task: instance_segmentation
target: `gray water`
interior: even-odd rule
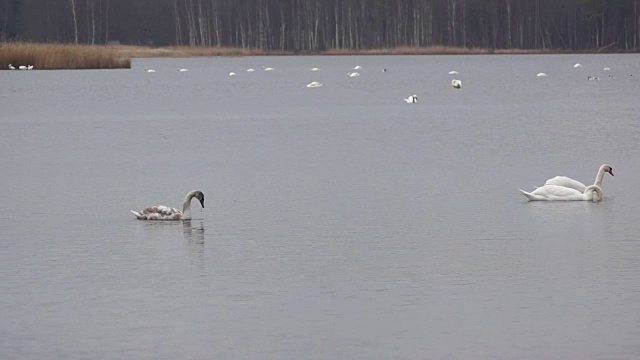
[[[0,352],[5,359],[635,359],[640,358],[640,103],[640,57],[636,55],[540,55],[532,56],[404,56],[135,59],[131,70],[71,71],[0,71],[0,108]],[[517,189],[532,189],[554,175],[567,175],[590,184],[603,162],[613,166],[615,177],[605,174],[603,202],[528,203]],[[160,204],[179,207],[185,194],[194,188],[205,192],[205,209],[193,202],[194,219],[187,222],[137,222],[129,211]],[[363,67],[357,79],[345,76],[356,64]],[[416,93],[420,103],[407,105],[402,99]],[[449,86],[453,77],[464,81],[460,91]],[[305,88],[311,80],[323,83],[322,88]]]

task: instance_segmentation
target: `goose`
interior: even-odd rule
[[[32,65],[28,65],[27,69],[30,70],[31,70],[35,67]]]
[[[458,71],[453,70],[448,73],[451,75],[459,74],[458,73]]]
[[[461,80],[459,80],[455,79],[451,81],[451,84],[454,88],[459,89],[461,88],[462,84]]]
[[[602,189],[596,185],[591,185],[586,188],[584,192],[581,192],[577,190],[557,185],[546,185],[536,189],[530,193],[520,189],[520,192],[531,201],[591,201],[596,202],[601,201],[604,197]]]
[[[316,67],[312,68],[311,67],[310,71],[319,71],[320,69]]]
[[[610,71],[610,68],[608,67],[604,67],[603,70],[606,71]]]
[[[544,185],[552,185],[561,186],[569,188],[576,190],[580,192],[584,192],[587,186],[580,182],[571,178],[564,176],[556,176],[546,181]],[[612,176],[614,176],[613,171],[611,166],[607,164],[602,164],[599,169],[594,183],[594,185],[601,187],[605,171]]]
[[[190,70],[186,68],[180,68],[179,67],[178,72],[187,72]]]
[[[274,69],[275,68],[262,66],[263,70],[266,71],[273,71]]]
[[[145,71],[148,73],[155,73],[156,71],[156,70],[148,68],[145,68]]]
[[[237,74],[235,72],[231,72],[230,71],[229,76],[234,76]]]
[[[357,72],[349,72],[348,75],[350,77],[357,77],[361,75]]]
[[[535,76],[540,77],[546,77],[547,75],[547,74],[542,72],[540,73],[539,73]]]
[[[583,66],[579,63],[576,63],[574,66],[574,68],[580,68]]]
[[[192,199],[194,198],[198,199],[203,209],[204,207],[204,195],[201,191],[195,190],[187,194],[184,200],[182,211],[172,208],[160,205],[161,206],[155,206],[149,207],[138,212],[130,210],[136,217],[139,220],[191,220],[191,209],[190,204]]]
[[[407,103],[417,103],[418,101],[418,96],[414,94],[403,100]]]
[[[252,68],[250,68],[246,70],[248,71],[246,72],[253,72],[256,70]]]
[[[10,70],[15,70],[16,68],[11,64],[9,64],[8,67]]]
[[[315,81],[312,82],[306,85],[306,87],[310,88],[321,87],[323,84],[319,82]]]
[[[362,69],[362,67],[358,65],[357,64],[354,68],[354,70],[358,70]]]
[[[19,66],[19,69],[22,70],[27,70],[28,68],[29,67],[22,65],[24,66]]]

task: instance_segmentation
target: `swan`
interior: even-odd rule
[[[9,64],[8,67],[10,70],[15,70],[16,68],[11,64]]]
[[[414,94],[403,100],[407,103],[417,103],[418,101],[418,96]]]
[[[274,69],[275,68],[262,66],[263,70],[266,71],[273,71]]]
[[[547,74],[542,72],[540,73],[539,73],[535,76],[540,77],[546,77],[547,75]]]
[[[357,77],[361,75],[357,72],[349,72],[348,75],[350,77]]]
[[[246,72],[252,72],[256,71],[252,68],[250,68],[246,70],[248,71]]]
[[[190,70],[186,68],[180,68],[179,67],[178,72],[187,72]]]
[[[574,68],[580,68],[583,66],[579,63],[576,63],[574,66]]]
[[[354,70],[358,70],[362,69],[362,67],[358,65],[357,64],[354,68]]]
[[[577,190],[557,185],[546,185],[536,189],[530,193],[520,189],[520,192],[531,201],[591,201],[595,202],[600,201],[605,197],[602,190],[598,185],[591,185],[586,188],[584,192],[581,192]]]
[[[235,72],[231,72],[230,71],[229,76],[234,76],[237,74]]]
[[[580,182],[568,177],[564,176],[556,176],[556,177],[549,179],[545,182],[545,185],[554,185],[561,186],[569,188],[576,190],[580,192],[584,192],[587,186]],[[601,187],[605,171],[612,176],[614,176],[613,171],[611,166],[607,164],[602,164],[599,169],[594,183],[594,185]]]
[[[200,201],[202,208],[204,208],[204,195],[201,191],[195,190],[187,194],[184,200],[182,211],[172,208],[160,205],[161,206],[155,206],[149,207],[138,212],[130,210],[139,220],[191,220],[191,210],[190,205],[191,201],[194,197]]]
[[[459,89],[461,88],[462,84],[461,80],[459,80],[455,79],[451,81],[451,84],[454,88]]]
[[[155,73],[156,71],[156,70],[148,68],[145,68],[145,71],[148,73]]]
[[[454,70],[453,70],[449,72],[450,75],[454,75],[459,73],[458,72]]]
[[[610,68],[608,67],[604,67],[603,70],[606,71],[610,71]]]
[[[311,67],[310,71],[319,71],[320,69],[316,67],[312,68]]]
[[[588,80],[592,81],[593,80],[599,80],[599,78],[594,76],[588,76]]]
[[[310,88],[321,87],[323,84],[319,82],[315,81],[312,82],[306,85],[306,87]]]
[[[28,65],[27,69],[30,70],[31,70],[35,67],[32,65]]]
[[[29,67],[22,65],[24,66],[19,66],[19,69],[22,70],[27,70],[28,68]]]

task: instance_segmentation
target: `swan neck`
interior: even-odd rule
[[[599,168],[594,184],[594,185],[601,186],[603,179],[605,171],[605,165],[604,165]]]
[[[586,188],[584,193],[587,198],[587,200],[590,200],[594,202],[601,201],[604,197],[603,191],[602,190],[599,186],[595,185],[591,185]]]
[[[186,196],[183,203],[183,209],[182,213],[183,213],[182,219],[185,220],[190,220],[191,218],[191,208],[190,206],[192,198],[195,197],[196,191],[190,191]]]

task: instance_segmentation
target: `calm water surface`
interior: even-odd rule
[[[633,359],[640,358],[640,118],[640,57],[636,55],[273,57],[167,59],[136,59],[130,71],[0,71],[0,281],[0,351],[6,359]],[[555,175],[567,175],[591,184],[601,163],[613,165],[615,177],[605,175],[603,203],[527,203],[517,188],[530,189]],[[161,223],[136,221],[128,210],[159,204],[179,207],[185,194],[196,188],[206,193],[205,210],[194,201],[194,218],[191,222]],[[458,70],[463,89],[451,88],[449,70]],[[356,64],[363,67],[357,79],[345,76]],[[402,100],[415,93],[420,103],[409,105]],[[305,88],[313,80],[325,84],[320,88]]]

